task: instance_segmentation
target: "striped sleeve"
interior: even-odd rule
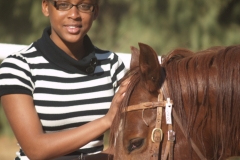
[[[7,94],[17,93],[22,94],[27,94],[32,95],[34,87],[33,79],[31,74],[29,66],[26,61],[22,56],[18,55],[14,54],[16,55],[11,55],[6,58],[2,63],[0,67],[0,96]]]
[[[119,84],[118,83],[123,77],[125,75],[126,71],[125,65],[124,64],[118,55],[114,53],[111,60],[111,74],[113,85],[114,90],[116,91],[118,87]]]

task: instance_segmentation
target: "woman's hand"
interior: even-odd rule
[[[129,78],[125,80],[120,84],[120,85],[118,90],[115,95],[112,101],[110,108],[108,112],[105,116],[106,119],[107,117],[107,122],[109,126],[110,127],[115,116],[120,106],[125,95],[125,93],[127,89],[128,85],[130,81],[130,78]]]

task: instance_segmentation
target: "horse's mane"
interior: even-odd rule
[[[231,46],[229,47],[215,47],[195,53],[185,49],[177,49],[165,56],[162,66],[165,70],[167,83],[170,96],[174,103],[174,107],[181,120],[184,127],[187,131],[187,135],[191,137],[195,136],[200,141],[202,150],[207,148],[203,142],[206,123],[212,123],[210,130],[212,137],[213,144],[215,153],[213,159],[216,159],[227,154],[235,155],[239,153],[240,143],[240,124],[239,120],[240,116],[240,84],[240,46]],[[134,88],[140,80],[139,66],[129,71],[123,79],[123,80],[131,76],[129,87],[119,111],[114,120],[111,128],[110,139],[110,147],[114,147],[116,133],[119,129],[120,120],[123,119],[124,114],[122,112],[128,104],[129,98]],[[188,111],[183,107],[187,105],[183,103],[183,93],[187,98]],[[204,117],[200,122],[196,123],[196,119],[199,114],[203,114],[202,117]],[[203,97],[200,97],[204,101],[199,101],[199,92],[204,93]],[[209,86],[214,86],[214,91],[210,90]],[[197,130],[193,130],[194,127]]]
[[[240,46],[232,46],[228,47],[214,47],[198,52],[194,54],[187,50],[179,49],[175,50],[166,57],[162,66],[165,68],[167,80],[168,88],[170,95],[174,102],[174,107],[187,131],[187,135],[190,137],[196,136],[202,145],[200,148],[206,149],[207,146],[203,144],[204,135],[203,133],[207,130],[206,123],[211,123],[210,133],[214,148],[215,153],[213,159],[221,158],[221,156],[228,155],[236,155],[239,153],[240,143],[240,125],[239,121],[240,115],[240,56]],[[196,119],[200,113],[204,118],[196,124]],[[187,96],[187,104],[183,104],[183,96]],[[199,97],[199,92],[203,93],[202,97]],[[188,111],[184,106],[188,105]],[[200,98],[203,100],[201,101],[197,100]],[[194,131],[192,128],[198,128]],[[208,142],[209,145],[212,142]]]

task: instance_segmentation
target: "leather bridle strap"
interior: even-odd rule
[[[175,137],[175,132],[173,131],[172,122],[172,105],[173,103],[169,100],[171,99],[167,98],[168,103],[166,104],[165,109],[166,124],[168,125],[168,138],[166,146],[164,152],[162,159],[163,160],[167,160],[167,157],[169,160],[173,160],[173,152]],[[163,96],[163,91],[162,94]]]
[[[164,152],[163,158],[161,159],[166,160],[168,158],[169,160],[173,160],[173,154],[174,156],[173,152],[174,146],[175,137],[175,133],[172,129],[172,125],[168,125],[168,140],[165,148],[166,148]]]
[[[148,102],[142,103],[135,105],[127,106],[129,107],[125,108],[124,112],[128,112],[138,110],[142,110],[154,108],[157,108],[157,112],[156,119],[155,127],[152,131],[151,140],[150,154],[151,154],[150,160],[158,160],[159,154],[159,150],[160,144],[162,140],[163,134],[161,127],[162,117],[162,113],[163,107],[166,107],[168,103],[174,103],[171,101],[163,101],[163,93],[160,91],[158,98],[158,102]],[[168,139],[167,145],[165,151],[166,156],[163,157],[167,157],[164,159],[167,159],[168,153],[172,151],[173,149],[173,141],[169,141]],[[172,125],[168,125],[169,130],[172,130]],[[174,156],[170,156],[168,157],[172,157]],[[170,149],[171,147],[171,150]]]
[[[206,160],[208,159],[204,157],[204,156],[198,148],[191,138],[189,138],[191,145],[193,149],[199,157],[201,160]],[[176,113],[174,109],[173,110],[173,116],[178,125],[186,138],[187,138],[187,136],[184,130],[179,118]]]
[[[151,143],[150,155],[151,154],[150,160],[158,160],[159,154],[159,147],[162,140],[163,133],[161,128],[162,114],[162,107],[157,107],[157,111],[156,120],[155,128],[152,131],[151,140],[153,140],[149,143]]]
[[[162,108],[164,107],[159,107],[161,106],[157,107],[157,111],[156,118],[155,127],[152,131],[151,140],[153,140],[149,143],[151,143],[150,155],[151,154],[150,160],[158,160],[159,154],[159,150],[160,144],[162,140],[163,134],[161,127],[162,117]],[[161,91],[158,96],[158,102],[163,102],[163,95]]]
[[[167,102],[168,101],[159,101],[157,102],[146,102],[135,105],[132,105],[125,108],[124,112],[134,111],[135,110],[148,109],[160,107],[165,107]],[[172,104],[172,101],[171,102]]]

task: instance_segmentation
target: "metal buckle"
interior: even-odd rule
[[[153,143],[154,141],[154,143],[158,141],[159,142],[163,141],[162,140],[163,135],[162,130],[163,129],[158,128],[154,128],[152,132],[151,139]],[[160,134],[160,139],[158,140],[159,139],[155,140],[154,138],[155,132],[157,132],[157,130]]]
[[[168,140],[172,142],[176,141],[175,140],[175,132],[173,130],[169,130],[168,133]]]

